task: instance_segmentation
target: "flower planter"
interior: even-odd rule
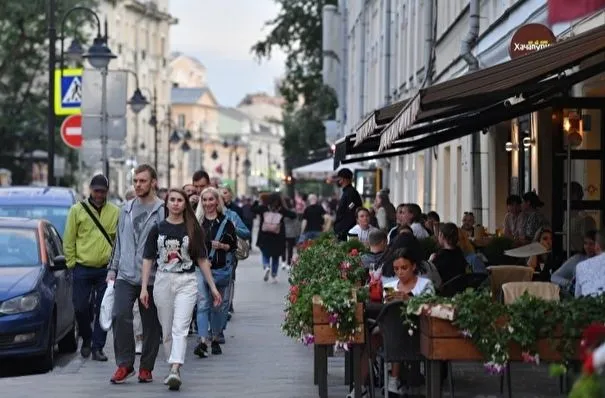
[[[314,343],[317,345],[333,345],[339,340],[336,328],[331,326],[329,321],[330,317],[328,313],[323,306],[320,298],[316,296],[313,299],[313,325]],[[363,303],[356,303],[356,319],[361,327],[361,332],[356,332],[351,342],[354,344],[364,344],[365,338],[363,323]]]
[[[484,361],[483,356],[475,346],[472,340],[462,335],[461,331],[453,325],[451,321],[436,318],[425,315],[420,315],[420,337],[421,351],[422,355],[431,360],[472,361]],[[537,340],[536,351],[541,360],[551,362],[560,362],[563,358],[556,348],[559,345],[560,339],[544,339]],[[511,361],[522,361],[523,359],[521,347],[515,343],[509,344],[509,355]],[[577,343],[578,347],[574,359],[579,358],[579,346],[580,342],[579,339]]]

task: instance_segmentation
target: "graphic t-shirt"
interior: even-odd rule
[[[171,272],[175,273],[194,272],[197,261],[190,257],[189,248],[190,240],[184,223],[178,224],[173,224],[163,219],[160,223],[153,226],[148,235],[144,251],[144,259],[156,259],[159,272]],[[200,258],[206,258],[206,250],[202,245]]]

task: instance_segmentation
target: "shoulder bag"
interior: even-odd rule
[[[113,246],[113,243],[109,235],[101,224],[97,217],[94,216],[94,215],[88,206],[83,200],[82,202],[80,202],[82,206],[88,214],[96,226],[103,235],[111,247]]]
[[[228,260],[223,267],[211,270],[215,285],[218,287],[225,287],[229,285],[231,279],[232,273],[232,266]],[[224,232],[225,227],[228,220],[225,215],[224,218],[220,225],[214,240],[220,241]],[[208,258],[211,263],[216,253],[216,249],[212,248],[210,252]]]

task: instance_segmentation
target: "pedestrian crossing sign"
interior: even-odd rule
[[[63,69],[63,71],[56,69],[54,78],[55,84],[55,91],[54,108],[55,114],[59,116],[81,114],[82,87],[82,77],[83,69],[79,68],[80,69]]]

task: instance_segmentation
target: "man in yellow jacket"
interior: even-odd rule
[[[90,186],[90,194],[89,198],[72,206],[68,215],[64,235],[63,243],[67,266],[73,270],[73,298],[75,313],[80,335],[83,341],[80,353],[85,359],[92,354],[92,359],[99,361],[108,361],[103,351],[107,334],[100,326],[98,318],[102,299],[107,286],[106,279],[118,222],[119,208],[106,200],[109,188],[109,181],[103,174],[93,176]]]

